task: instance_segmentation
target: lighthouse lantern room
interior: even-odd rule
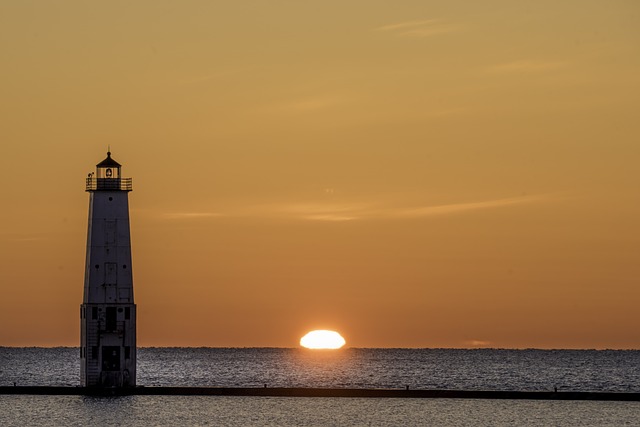
[[[132,190],[131,179],[121,177],[121,165],[112,159],[109,151],[106,159],[96,165],[96,171],[86,178],[86,190],[90,195],[83,303],[80,310],[81,324],[81,385],[85,387],[131,387],[136,385],[136,307],[134,303],[128,201],[128,192]]]

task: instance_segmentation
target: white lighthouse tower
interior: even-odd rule
[[[121,165],[111,158],[109,151],[106,159],[96,165],[96,172],[89,175],[86,181],[86,190],[90,195],[83,303],[80,310],[81,322],[81,385],[85,387],[131,387],[136,385],[136,306],[134,302],[131,257],[130,231],[128,205],[128,192],[132,190],[131,178],[122,178]]]

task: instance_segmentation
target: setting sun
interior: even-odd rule
[[[338,332],[326,330],[315,330],[308,333],[300,339],[300,346],[311,349],[338,349],[345,345],[345,340]]]

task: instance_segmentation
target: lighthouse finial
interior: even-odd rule
[[[109,158],[111,154],[110,147],[110,143],[108,146],[108,150],[107,154]]]

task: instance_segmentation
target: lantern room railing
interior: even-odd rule
[[[86,180],[86,191],[132,191],[132,178],[105,178],[87,177]]]

